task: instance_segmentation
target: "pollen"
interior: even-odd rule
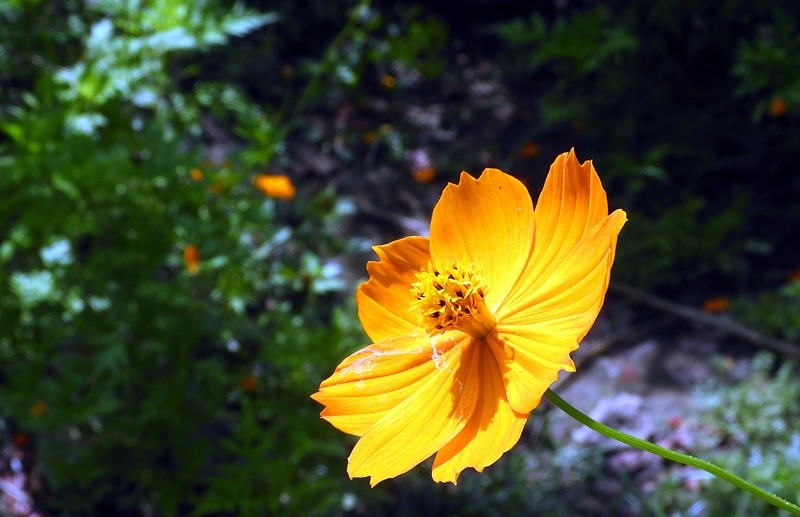
[[[428,268],[416,274],[417,281],[410,287],[415,299],[411,304],[411,310],[418,314],[419,323],[431,336],[443,333],[448,330],[460,330],[478,338],[483,338],[495,327],[496,323],[485,302],[486,288],[483,284],[479,268],[465,261],[458,262],[454,261],[446,264],[428,264]]]

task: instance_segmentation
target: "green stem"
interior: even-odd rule
[[[594,420],[568,403],[549,388],[545,395],[550,401],[574,419],[601,434],[625,444],[676,462],[703,470],[742,489],[763,500],[794,515],[800,516],[800,507],[754,485],[742,478],[718,466],[703,460],[665,448],[647,441],[619,431]]]

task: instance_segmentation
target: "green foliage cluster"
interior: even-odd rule
[[[653,288],[724,281],[744,290],[760,263],[788,270],[793,242],[784,236],[800,213],[794,198],[800,179],[795,173],[800,98],[799,7],[781,3],[768,6],[732,0],[722,8],[642,1],[611,5],[588,1],[523,9],[472,34],[458,23],[470,10],[435,14],[435,7],[347,1],[99,0],[0,0],[0,302],[0,415],[7,424],[4,438],[28,436],[44,485],[35,497],[45,510],[66,514],[413,514],[424,510],[467,515],[502,514],[507,511],[590,512],[591,494],[603,477],[603,451],[557,451],[547,442],[532,455],[504,458],[486,474],[465,473],[458,488],[432,485],[427,473],[368,493],[343,475],[348,439],[318,420],[318,407],[307,398],[341,358],[363,341],[340,266],[329,258],[361,248],[340,234],[341,220],[353,209],[332,186],[300,184],[294,200],[269,199],[250,183],[254,175],[290,165],[289,141],[308,143],[345,164],[398,165],[416,145],[451,145],[457,170],[503,165],[477,162],[485,151],[513,156],[520,141],[533,141],[545,151],[535,165],[543,174],[553,155],[573,145],[598,165],[614,205],[627,208],[631,221],[622,236],[615,276]],[[798,440],[790,399],[798,394],[787,368],[771,381],[762,359],[755,377],[736,389],[720,388],[705,396],[738,413],[713,416],[721,434],[742,451],[719,459],[790,496],[798,495],[789,471]],[[798,283],[735,308],[744,319],[788,340],[799,337]],[[508,120],[485,125],[496,143],[469,140],[503,92],[514,96]],[[214,125],[221,126],[227,159],[208,159],[205,144]],[[737,501],[726,489],[710,483],[702,489],[722,506]],[[429,109],[426,98],[485,104]],[[199,251],[199,271],[193,275],[183,254],[190,245]],[[666,508],[681,507],[684,500],[665,488],[663,493]],[[765,436],[765,419],[785,430]],[[351,115],[353,106],[368,113],[366,122]],[[396,193],[369,192],[380,201]],[[447,163],[444,149],[435,163]]]
[[[800,56],[797,26],[800,15],[797,5],[784,2],[762,4],[734,1],[696,6],[667,1],[652,2],[638,1],[612,4],[574,1],[567,9],[543,7],[495,24],[494,33],[503,44],[496,57],[508,83],[513,84],[529,99],[520,109],[532,113],[532,121],[520,130],[542,145],[555,142],[561,147],[573,145],[597,164],[615,205],[626,207],[630,221],[621,237],[617,277],[650,288],[675,288],[690,282],[697,286],[727,284],[732,290],[764,285],[764,264],[779,268],[794,267],[781,259],[793,255],[789,222],[800,217],[800,206],[787,191],[796,192],[800,184],[793,167],[797,157]]]
[[[332,464],[338,473],[347,454],[343,439],[330,426],[320,425],[317,406],[307,398],[338,359],[364,339],[355,323],[353,307],[341,308],[339,292],[349,289],[331,256],[349,252],[353,245],[335,235],[338,223],[351,209],[332,189],[300,186],[295,200],[269,199],[250,183],[254,174],[264,172],[283,143],[278,121],[244,94],[235,83],[196,81],[186,89],[179,81],[193,74],[204,52],[276,22],[278,15],[202,0],[189,2],[112,0],[97,2],[2,2],[3,35],[0,51],[0,192],[0,281],[4,294],[0,299],[0,413],[8,425],[5,440],[26,435],[44,484],[34,497],[48,511],[66,514],[265,514],[342,511],[345,476],[327,477]],[[204,160],[199,143],[201,123],[208,114],[229,120],[238,133],[240,151],[229,163]],[[199,271],[193,275],[183,255],[190,245],[198,249]]]
[[[738,320],[757,328],[768,334],[773,335],[790,342],[800,342],[800,281],[795,281],[771,291],[764,292],[754,298],[745,297],[735,300],[730,308]]]
[[[800,501],[800,479],[797,475],[797,465],[800,460],[800,411],[796,403],[800,394],[800,381],[796,364],[786,363],[777,367],[774,356],[762,352],[753,359],[751,372],[745,380],[726,379],[723,371],[722,380],[711,382],[697,393],[701,408],[705,409],[701,419],[715,430],[717,448],[696,453],[757,485],[790,501]],[[745,516],[785,514],[729,484],[715,478],[699,476],[699,490],[688,491],[684,483],[673,478],[665,480],[646,502],[653,514],[664,515],[688,512],[697,514]]]

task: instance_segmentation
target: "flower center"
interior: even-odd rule
[[[419,323],[431,336],[453,329],[461,330],[477,338],[483,338],[495,327],[496,322],[485,302],[485,290],[477,267],[461,262],[435,265],[429,263],[428,269],[416,274],[418,281],[412,284],[411,290],[416,299],[411,304],[411,310],[419,314]]]

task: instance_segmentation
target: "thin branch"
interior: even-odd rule
[[[788,342],[765,336],[750,327],[715,316],[687,306],[668,301],[627,285],[614,282],[610,284],[609,291],[621,295],[634,302],[717,329],[752,344],[792,358],[800,358],[800,347]]]

